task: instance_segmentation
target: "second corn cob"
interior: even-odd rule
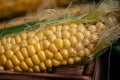
[[[23,14],[30,12],[36,12],[38,9],[40,12],[41,9],[48,8],[53,8],[57,6],[59,6],[68,5],[70,1],[71,0],[45,0],[47,1],[41,0],[33,0],[35,1],[31,0],[0,0],[0,19],[9,18]]]

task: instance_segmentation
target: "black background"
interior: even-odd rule
[[[120,54],[119,56],[120,52],[119,51],[117,55],[115,51],[112,51],[112,53],[110,57],[110,72],[109,79],[112,80],[120,80]]]

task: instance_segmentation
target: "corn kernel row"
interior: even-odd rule
[[[89,57],[91,55],[95,48],[99,39],[99,32],[105,29],[105,25],[101,22],[97,22],[99,23],[91,24],[87,24],[75,23],[59,25],[55,25],[45,28],[38,30],[29,31],[23,32],[19,34],[14,35],[1,38],[0,41],[0,70],[22,71],[29,72],[39,72],[44,71],[53,67],[55,67],[61,65],[68,65],[73,64],[76,62],[82,61],[80,60],[85,57]]]

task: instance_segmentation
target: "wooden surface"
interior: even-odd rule
[[[93,73],[94,69],[94,66],[95,62],[91,62],[91,63],[85,66],[81,65],[77,65],[65,66],[61,66],[55,69],[54,72],[50,73],[34,73],[20,72],[4,71],[0,71],[0,80],[3,79],[5,79],[10,80],[8,79],[17,80],[27,80],[25,79],[32,80],[92,80]]]

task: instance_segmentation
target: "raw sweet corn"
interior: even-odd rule
[[[19,34],[13,35],[12,37],[8,36],[9,37],[4,37],[4,39],[0,39],[0,43],[1,42],[5,44],[1,44],[0,49],[0,59],[1,71],[3,68],[1,67],[4,67],[5,70],[9,70],[12,69],[15,71],[25,71],[38,72],[46,70],[46,68],[49,68],[61,65],[72,64],[73,64],[77,61],[78,61],[82,60],[80,59],[86,56],[90,56],[91,52],[95,48],[91,46],[96,46],[95,42],[96,43],[97,43],[99,39],[98,31],[105,28],[105,27],[104,23],[100,22],[98,22],[93,25],[93,24],[88,27],[84,24],[78,24],[74,23],[59,25],[49,27],[42,30],[41,28],[39,31],[33,31],[23,32]],[[59,31],[61,36],[58,35],[57,37],[56,33]],[[72,29],[76,32],[72,32],[71,28],[74,28]],[[14,45],[12,40],[16,40],[14,42]],[[99,30],[96,28],[99,27]],[[33,37],[37,37],[37,39],[35,38]],[[66,63],[63,62],[66,61]],[[27,46],[22,46],[25,45]],[[61,30],[60,28],[61,26]]]
[[[41,0],[33,0],[35,1],[31,0],[0,0],[0,19],[5,18],[9,18],[10,17],[19,15],[24,13],[33,12],[37,12],[35,11],[40,10],[44,8],[52,8],[58,6],[68,5],[70,1],[71,0],[45,0],[47,1]]]
[[[2,29],[0,29],[0,70],[20,71],[29,72],[39,72],[47,70],[51,70],[51,68],[56,67],[62,65],[70,65],[79,62],[83,59],[88,58],[94,58],[100,54],[100,52],[110,45],[109,43],[112,43],[115,39],[119,38],[120,32],[120,26],[117,22],[117,24],[111,23],[108,24],[109,20],[108,22],[105,15],[107,12],[116,11],[118,7],[117,5],[113,5],[109,7],[108,6],[112,4],[110,0],[106,5],[105,1],[96,9],[91,13],[89,13],[85,15],[64,16],[64,18],[58,18],[47,20],[36,21],[25,23],[20,24],[22,25],[13,26]],[[109,25],[112,24],[114,25]]]

